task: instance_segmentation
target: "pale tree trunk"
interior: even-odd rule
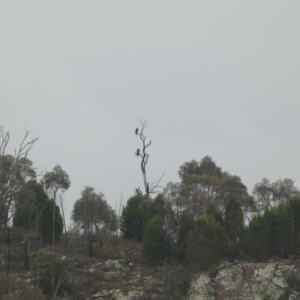
[[[64,208],[62,198],[60,194],[60,201],[62,212],[64,226],[65,236],[66,250],[67,248],[68,243],[67,234],[66,225],[64,212]]]
[[[52,230],[53,228],[52,232],[52,236],[53,240],[52,241],[53,243],[52,244],[54,249],[55,243],[55,220],[56,204],[56,196],[58,189],[57,187],[56,190],[54,192],[54,200],[53,198],[54,203],[53,212],[53,217]]]

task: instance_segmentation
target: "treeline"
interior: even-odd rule
[[[84,248],[86,256],[93,257],[93,246],[96,240],[102,245],[102,234],[117,233],[118,219],[113,209],[109,206],[102,193],[96,193],[93,188],[87,187],[83,190],[80,198],[76,200],[73,209],[72,216],[73,224],[67,231],[64,210],[63,194],[69,189],[71,182],[66,171],[58,164],[50,171],[40,175],[28,156],[37,138],[30,138],[30,132],[26,131],[24,138],[12,155],[6,152],[10,139],[10,134],[0,126],[0,256],[3,260],[0,269],[0,298],[7,299],[45,299],[44,295],[50,296],[54,299],[66,292],[72,294],[72,299],[87,299],[76,287],[74,271],[75,267],[75,260],[80,262],[80,258],[84,252],[80,249]],[[21,269],[31,274],[29,280],[33,285],[23,285],[10,274]],[[72,260],[67,262],[62,259],[62,254],[72,256]]]
[[[95,243],[102,246],[104,234],[120,234],[124,238],[142,242],[145,256],[149,264],[167,260],[179,261],[202,269],[206,269],[224,259],[232,260],[247,256],[254,259],[263,260],[275,255],[285,257],[292,254],[296,256],[299,250],[300,220],[300,193],[290,178],[271,182],[265,178],[254,186],[253,194],[249,193],[241,178],[222,170],[209,156],[205,156],[200,162],[193,160],[183,164],[178,171],[180,181],[176,183],[168,183],[161,193],[154,195],[147,182],[146,195],[142,195],[140,190],[128,200],[119,217],[106,201],[104,194],[95,192],[94,188],[85,186],[80,198],[76,200],[72,212],[72,230],[77,230],[84,239],[85,253],[88,257],[94,256],[93,247]],[[6,154],[5,150],[9,140],[9,134],[0,127],[0,207],[1,235],[4,242],[9,246],[11,238],[10,233],[12,226],[25,229],[27,233],[32,231],[34,239],[45,245],[55,246],[60,240],[64,230],[64,244],[69,252],[73,241],[68,241],[68,232],[64,215],[62,195],[72,185],[69,176],[58,163],[51,172],[47,172],[37,182],[37,171],[28,155],[36,139],[27,140],[30,132],[26,132],[24,139],[15,155]],[[6,274],[9,275],[9,263]]]
[[[181,166],[179,170],[180,182],[167,184],[163,192],[152,199],[147,195],[136,195],[130,198],[123,210],[120,220],[120,227],[123,238],[136,239],[143,243],[144,254],[150,264],[167,259],[181,261],[196,268],[206,269],[213,265],[217,265],[221,259],[233,260],[246,257],[261,260],[274,256],[286,257],[291,254],[296,255],[299,250],[300,222],[300,195],[292,180],[288,179],[279,180],[273,183],[266,179],[255,185],[252,196],[249,194],[246,187],[238,176],[234,176],[222,171],[210,157],[206,156],[199,162],[194,161],[188,162]]]
[[[49,198],[46,192],[49,189],[45,189],[45,180],[51,175],[52,179],[57,178],[55,191],[58,185],[58,178],[68,178],[67,173],[63,171],[60,165],[56,165],[52,171],[45,174],[44,179],[39,182],[32,180],[25,182],[22,188],[17,195],[15,202],[15,207],[13,217],[13,225],[29,232],[39,232],[41,241],[45,244],[54,245],[60,241],[64,228],[64,218],[63,205],[62,201],[57,205],[53,198]],[[102,243],[101,232],[110,233],[115,233],[118,228],[118,219],[116,213],[108,204],[103,193],[96,193],[93,187],[85,187],[81,194],[81,197],[75,201],[71,217],[73,222],[72,228],[84,234],[86,253],[89,257],[93,257],[93,249],[92,245],[96,235],[100,244]],[[67,230],[65,227],[65,240],[67,237]],[[64,245],[68,245],[68,240]]]

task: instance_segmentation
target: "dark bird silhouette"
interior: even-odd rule
[[[149,195],[149,181],[147,184],[146,190],[146,194]]]
[[[137,136],[138,132],[138,128],[136,128],[135,133]]]
[[[138,148],[135,154],[138,156],[136,157],[138,157],[140,153],[140,149]]]
[[[135,188],[137,195],[141,195],[141,191],[139,189]]]

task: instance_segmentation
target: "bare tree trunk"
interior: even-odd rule
[[[72,279],[72,300],[75,300],[75,288],[74,271],[75,255],[75,250],[74,252],[75,244],[75,238],[73,233],[72,235],[72,265],[71,269]]]
[[[66,249],[67,249],[68,242],[67,235],[66,225],[64,211],[63,203],[61,195],[60,194],[60,199],[62,211],[63,220],[65,233],[65,237]]]
[[[57,188],[54,192],[54,197],[53,202],[54,200],[53,216],[53,222],[52,227],[53,231],[52,232],[53,238],[52,243],[53,241],[53,249],[55,245],[55,218],[56,202],[56,195],[58,190]]]
[[[147,137],[144,135],[144,131],[147,127],[149,122],[144,120],[141,120],[141,129],[140,133],[137,128],[135,132],[137,136],[139,136],[142,142],[142,149],[138,148],[135,154],[137,157],[141,156],[141,169],[143,177],[143,181],[145,190],[145,194],[148,195],[152,193],[157,193],[157,189],[160,188],[159,183],[161,179],[164,175],[157,181],[151,184],[151,188],[147,179],[147,177],[146,166],[148,162],[149,154],[146,153],[146,149],[151,145],[151,139],[149,143],[146,142]],[[140,190],[141,189],[136,189],[137,194],[142,194]]]

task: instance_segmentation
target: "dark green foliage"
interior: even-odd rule
[[[290,287],[292,287],[294,290],[299,291],[300,291],[300,278],[297,274],[293,273],[292,273],[288,275],[286,280],[287,280],[288,283]]]
[[[57,259],[52,259],[48,264],[44,270],[40,273],[39,285],[45,294],[51,295],[55,295],[55,291],[58,287],[58,294],[62,294],[62,292],[68,290],[70,286],[69,281],[69,277],[68,273],[63,264],[61,260]]]
[[[19,152],[15,152],[15,156],[9,155],[3,155],[6,147],[4,147],[2,152],[4,152],[0,154],[0,216],[0,230],[2,229],[2,225],[5,229],[10,220],[12,211],[15,206],[17,198],[27,179],[32,179],[36,176],[32,161],[25,156]],[[3,129],[1,126],[0,131],[3,135]],[[8,140],[10,135],[7,132],[6,135],[8,134]]]
[[[189,210],[184,210],[180,216],[178,225],[179,227],[179,241],[177,244],[176,255],[180,260],[184,260],[186,255],[186,247],[188,236],[190,231],[193,227],[194,222],[193,220],[193,216],[191,215]]]
[[[36,206],[34,205],[34,201],[35,197],[34,192],[24,187],[20,192],[19,195],[18,199],[16,203],[15,211],[13,221],[14,226],[20,227],[26,229],[31,229],[35,228],[36,222],[36,217],[37,213],[36,210]]]
[[[286,203],[281,203],[276,207],[271,208],[269,211],[268,207],[263,214],[259,214],[253,217],[246,231],[243,243],[245,252],[258,260],[262,260],[275,255],[286,258],[289,254],[293,254],[297,253],[299,246],[300,220],[299,221],[300,205],[300,198],[293,198]]]
[[[48,199],[46,194],[43,189],[42,185],[38,183],[34,180],[29,180],[31,181],[26,182],[24,186],[20,192],[17,199],[16,204],[15,212],[13,221],[13,225],[27,229],[34,229],[36,226],[36,218],[40,213],[41,209]]]
[[[162,217],[163,219],[165,212],[165,202],[163,196],[163,194],[158,194],[153,201],[152,210],[154,215],[158,215]]]
[[[259,214],[253,217],[249,224],[247,229],[247,233],[245,236],[245,247],[244,249],[246,253],[258,260],[263,260],[276,254],[275,244],[276,240],[276,223],[274,227],[274,212],[276,208],[270,210],[267,208],[263,214]]]
[[[52,227],[53,215],[54,201],[52,200],[47,200],[41,212],[40,218],[39,221],[39,229],[43,240],[49,243],[52,243]],[[58,242],[60,237],[63,230],[63,222],[59,207],[56,204],[55,215],[55,241]]]
[[[35,205],[40,208],[43,206],[48,199],[48,197],[44,191],[43,186],[35,180],[31,180],[27,182],[26,181],[25,187],[34,192],[35,196]]]
[[[85,292],[80,291],[76,293],[75,296],[75,300],[84,300],[88,299],[88,298]]]
[[[123,237],[127,239],[131,239],[142,240],[143,238],[143,232],[144,224],[146,219],[150,220],[150,214],[148,217],[147,201],[150,197],[139,195],[135,195],[128,200],[127,205],[123,208],[122,213],[120,220],[120,229]],[[143,206],[142,203],[143,200],[147,200],[143,202]]]
[[[207,211],[207,215],[209,215],[215,218],[215,219],[221,226],[225,227],[224,221],[221,213],[214,204],[212,204],[212,203],[208,205]]]
[[[225,224],[226,230],[229,240],[229,244],[228,253],[230,258],[233,259],[238,257],[239,255],[240,240],[241,240],[244,227],[243,224],[243,213],[241,208],[238,202],[234,199],[231,199],[227,204],[225,208]]]
[[[248,227],[244,230],[243,246],[244,252],[256,259],[260,261],[266,259],[268,256],[268,239],[265,233],[269,232],[267,228],[269,228],[268,224],[269,219],[267,215],[255,215],[252,219]]]
[[[300,197],[293,197],[288,203],[288,210],[290,222],[290,226],[292,250],[293,254],[295,254],[299,252],[300,248]]]
[[[187,256],[189,263],[197,268],[204,270],[208,269],[210,266],[218,264],[220,260],[224,255],[226,251],[228,242],[226,233],[224,228],[217,222],[213,216],[204,215],[197,219],[194,224],[193,228],[190,232],[188,237],[187,246]]]
[[[160,216],[154,216],[147,224],[143,238],[143,251],[145,256],[149,264],[162,260],[163,260],[169,256],[169,241],[164,231],[163,222]]]
[[[272,208],[270,211],[271,214],[270,243],[269,253],[275,255],[284,256],[282,257],[286,258],[290,249],[290,222],[288,210],[287,205],[280,203],[277,208]]]

